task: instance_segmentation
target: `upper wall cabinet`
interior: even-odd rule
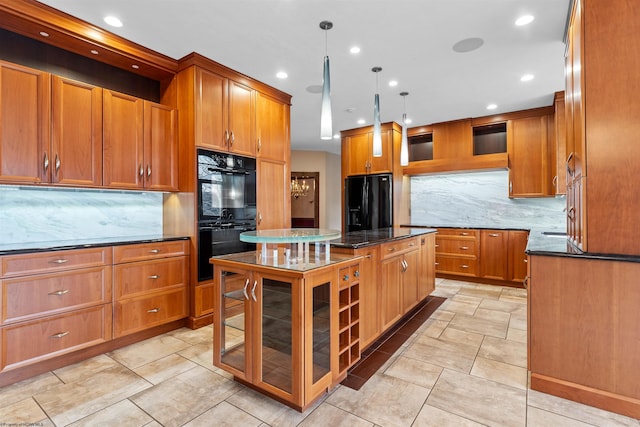
[[[0,61],[0,180],[5,183],[36,183],[48,181],[50,128],[50,77],[48,73]]]
[[[373,126],[345,131],[341,132],[342,140],[342,164],[343,174],[346,176],[382,173],[393,173],[393,123],[386,123],[382,125],[382,157],[373,157]]]
[[[548,115],[537,116],[511,120],[507,124],[507,142],[509,161],[509,197],[538,197],[549,196],[548,149],[547,143],[548,133]]]
[[[255,93],[250,88],[202,68],[194,65],[193,69],[195,81],[192,113],[194,117],[195,133],[195,142],[197,147],[228,151],[243,155],[255,156],[256,150],[253,133],[254,129]]]
[[[113,188],[173,190],[177,189],[177,165],[176,116],[175,110],[131,96],[104,89],[103,132],[104,156],[104,185]]]
[[[433,155],[434,159],[440,159],[463,158],[473,156],[473,146],[471,121],[469,119],[435,124],[433,126]]]
[[[273,98],[258,92],[256,95],[256,126],[257,148],[257,157],[288,162],[290,155],[289,118],[290,110],[290,106]]]

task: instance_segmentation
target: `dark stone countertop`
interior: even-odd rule
[[[51,251],[56,251],[109,246],[116,246],[130,244],[147,243],[178,240],[189,240],[188,236],[170,236],[166,235],[162,236],[155,235],[151,236],[141,236],[101,238],[68,240],[24,243],[0,244],[0,255],[10,255]]]
[[[335,247],[350,248],[355,249],[384,243],[409,237],[432,233],[435,233],[437,230],[429,228],[395,227],[393,228],[385,228],[373,230],[364,230],[345,233],[339,238],[330,241],[331,246]]]

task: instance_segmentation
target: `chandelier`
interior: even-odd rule
[[[297,177],[294,177],[291,181],[291,197],[297,199],[301,197],[305,197],[309,189],[309,185],[307,184],[305,180],[299,181]]]

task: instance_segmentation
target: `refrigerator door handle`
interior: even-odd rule
[[[362,221],[365,229],[370,229],[369,206],[369,183],[367,178],[365,176],[364,180],[363,193],[363,216]]]

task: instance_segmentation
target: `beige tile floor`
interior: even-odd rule
[[[524,290],[438,279],[435,295],[449,298],[433,315],[359,391],[340,386],[304,413],[297,412],[236,383],[226,373],[212,366],[211,326],[195,330],[181,329],[0,389],[0,425],[77,426],[398,426],[629,426],[640,427],[639,421],[527,389],[526,352],[526,294]]]

